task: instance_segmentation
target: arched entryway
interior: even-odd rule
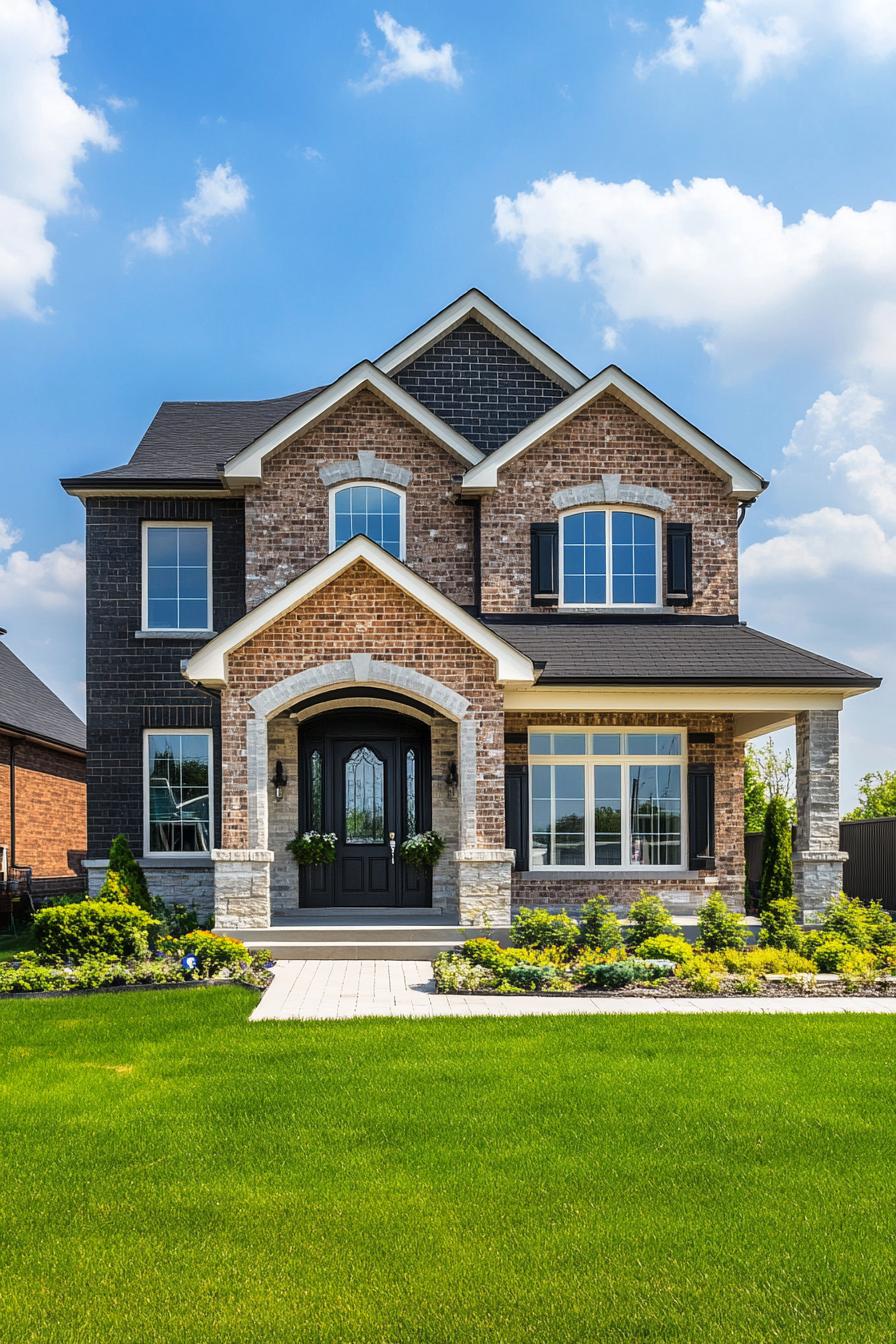
[[[419,907],[432,905],[431,875],[406,864],[400,857],[401,842],[431,826],[431,757],[429,728],[419,717],[387,709],[346,707],[303,718],[299,730],[298,830],[315,830],[336,835],[336,858],[332,864],[302,867],[299,882],[299,902],[301,907]]]

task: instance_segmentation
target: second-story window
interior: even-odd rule
[[[358,534],[366,536],[397,558],[404,559],[404,495],[401,491],[377,485],[356,484],[335,488],[330,494],[330,549],[334,550]]]
[[[147,630],[172,630],[207,631],[211,625],[211,524],[188,525],[146,522],[143,529],[143,627]]]
[[[560,551],[561,585],[561,604],[567,606],[655,606],[659,604],[658,521],[654,515],[625,509],[607,508],[588,508],[567,513],[561,517]]]

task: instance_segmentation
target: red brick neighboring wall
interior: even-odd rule
[[[312,597],[250,640],[229,656],[229,684],[222,694],[222,847],[239,849],[248,845],[247,821],[246,720],[253,714],[248,702],[261,691],[298,672],[359,653],[415,670],[444,684],[470,701],[477,724],[477,842],[486,847],[504,847],[503,693],[495,684],[495,663],[361,560]]]
[[[414,473],[406,492],[407,565],[460,605],[474,602],[472,509],[454,502],[465,467],[369,390],[363,390],[335,409],[307,433],[276,451],[264,464],[262,484],[245,492],[246,598],[250,608],[325,557],[329,551],[329,490],[318,476],[320,466],[354,459],[358,450],[375,451],[377,456]]]
[[[672,508],[663,520],[693,523],[693,605],[683,609],[683,614],[736,614],[738,607],[737,507],[721,480],[611,394],[605,394],[548,437],[499,470],[497,491],[482,499],[482,604],[484,612],[538,612],[545,617],[546,608],[530,606],[530,523],[554,521],[559,515],[550,498],[558,490],[569,486],[599,482],[603,474],[620,474],[623,483],[648,486],[665,491],[672,498]]]
[[[688,742],[688,762],[714,765],[716,812],[716,873],[719,888],[732,908],[743,909],[744,873],[743,802],[743,746],[734,740],[732,715],[720,714],[577,713],[538,712],[526,714],[514,712],[506,714],[506,733],[519,735],[536,726],[607,728],[625,725],[636,727],[683,727],[690,733],[713,733],[714,743]],[[535,879],[513,873],[513,905],[545,905],[553,909],[576,908],[598,891],[620,906],[628,907],[636,900],[642,887],[661,896],[688,893],[695,898],[686,906],[674,902],[671,906],[673,914],[702,903],[708,891],[703,874],[686,878],[654,878],[647,869],[636,879],[620,879],[604,874],[579,879],[550,874]],[[508,763],[527,764],[527,743],[508,742],[505,749]],[[688,838],[684,836],[684,851],[686,856]]]
[[[79,874],[79,863],[87,850],[85,758],[26,741],[15,740],[15,776],[16,830],[15,861],[18,866],[31,866],[35,878],[73,877]],[[10,845],[10,737],[0,734],[0,844]]]

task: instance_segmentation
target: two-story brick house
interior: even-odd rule
[[[590,379],[482,294],[472,290],[374,361],[364,360],[328,385],[269,402],[164,403],[127,465],[62,483],[86,502],[89,846],[95,887],[113,834],[125,830],[159,893],[214,907],[218,928],[254,928],[307,907],[434,907],[467,922],[487,912],[499,924],[521,903],[573,907],[599,889],[625,908],[646,885],[684,913],[701,904],[710,885],[739,907],[743,893],[742,765],[745,739],[796,722],[799,820],[796,866],[799,899],[810,914],[841,886],[837,824],[838,716],[844,699],[877,685],[875,678],[749,629],[738,616],[738,524],[765,484],[761,477],[615,366]],[[284,846],[299,828],[335,832],[336,862],[300,871]],[[397,852],[404,837],[430,826],[448,842],[431,879],[404,864]]]

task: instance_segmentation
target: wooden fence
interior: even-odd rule
[[[844,889],[848,895],[858,897],[865,901],[877,900],[892,914],[896,915],[896,816],[871,820],[840,822],[840,848],[850,856],[844,867]],[[753,908],[757,908],[763,849],[763,833],[747,833],[745,843],[747,883]]]

